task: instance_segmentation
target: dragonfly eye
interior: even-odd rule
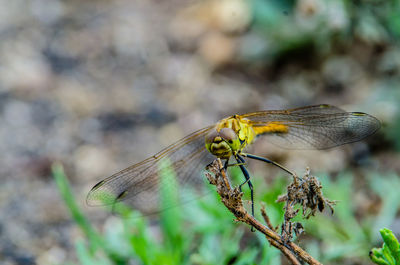
[[[236,133],[230,128],[222,128],[219,133],[219,134],[225,141],[229,143],[233,143],[234,141],[238,139],[238,137]]]
[[[215,138],[218,136],[218,132],[215,130],[210,131],[206,136],[205,139],[206,144],[210,144],[214,142]]]

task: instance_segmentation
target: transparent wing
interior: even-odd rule
[[[294,149],[324,149],[361,140],[377,131],[380,127],[380,123],[374,116],[359,112],[346,112],[334,106],[324,104],[287,110],[269,111],[264,111],[246,114],[241,116],[250,120],[253,127],[259,135],[264,135],[268,141],[285,148]]]
[[[160,211],[159,195],[161,187],[161,181],[163,190],[168,190],[168,194],[174,193],[179,193],[182,188],[186,186],[190,186],[196,188],[203,186],[204,180],[202,172],[206,165],[211,162],[215,158],[206,150],[204,139],[206,134],[213,126],[199,130],[189,135],[164,149],[155,155],[125,169],[96,184],[89,193],[87,197],[87,201],[88,205],[92,206],[112,204],[122,201],[126,202],[144,213],[152,213]],[[165,208],[175,206],[171,205],[160,204]],[[181,196],[184,203],[186,198]],[[176,178],[172,177],[174,171]],[[166,180],[164,176],[171,178]],[[163,176],[162,181],[159,176]],[[168,164],[172,166],[172,170]]]

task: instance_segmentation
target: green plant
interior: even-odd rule
[[[74,220],[83,232],[85,238],[76,241],[76,253],[80,264],[88,265],[97,264],[127,264],[133,261],[137,264],[266,264],[280,265],[281,259],[279,251],[270,246],[264,236],[258,233],[251,233],[249,227],[235,223],[232,215],[222,204],[216,192],[210,184],[205,187],[209,189],[209,195],[189,203],[181,205],[175,209],[161,212],[159,226],[150,225],[145,217],[125,207],[118,209],[121,217],[111,216],[104,226],[104,233],[100,234],[90,223],[77,205],[61,166],[56,164],[53,168],[53,173],[61,194]],[[392,223],[399,205],[397,188],[400,184],[398,176],[393,174],[384,176],[372,172],[367,176],[371,194],[375,193],[381,201],[379,213],[367,215],[360,219],[355,215],[356,203],[354,199],[354,176],[349,173],[339,175],[333,182],[321,174],[317,174],[322,182],[324,195],[331,199],[338,201],[334,214],[319,214],[308,220],[299,220],[304,224],[306,237],[301,237],[299,242],[311,255],[325,264],[342,264],[345,259],[359,260],[363,264],[368,262],[366,253],[372,244],[376,244],[378,237],[374,232],[377,226]],[[264,201],[273,225],[281,224],[283,213],[283,204],[274,203],[278,196],[283,193],[289,180],[287,176],[277,176],[273,182],[269,184],[256,174],[252,178],[256,193],[256,204],[259,208],[260,201]],[[238,171],[232,170],[230,174],[234,179],[238,177]],[[169,196],[167,192],[164,196]]]
[[[70,212],[73,219],[83,232],[85,239],[79,239],[76,243],[76,253],[80,264],[88,265],[99,264],[128,264],[133,261],[137,264],[259,264],[280,264],[280,255],[278,251],[270,247],[264,237],[249,232],[247,227],[236,225],[231,214],[221,205],[217,194],[210,190],[210,195],[191,203],[185,204],[171,210],[163,211],[160,215],[160,224],[161,234],[154,233],[156,227],[150,225],[146,218],[142,216],[137,212],[122,206],[116,209],[121,217],[111,216],[104,228],[104,233],[100,234],[91,224],[77,205],[66,177],[60,164],[54,164],[53,169],[53,174],[62,197]],[[166,190],[162,196],[170,196]],[[172,171],[165,174],[173,174]]]
[[[394,43],[400,39],[400,5],[398,1],[350,1],[346,0],[324,1],[295,1],[291,0],[277,1],[251,0],[250,4],[253,15],[253,22],[247,35],[252,37],[242,43],[241,56],[248,61],[264,62],[268,59],[272,59],[289,54],[300,56],[304,53],[308,55],[312,51],[322,55],[332,51],[337,44],[345,45],[357,40],[361,40],[370,44],[390,42]]]
[[[375,244],[378,238],[375,232],[377,226],[392,223],[396,216],[396,212],[400,205],[398,198],[398,188],[400,184],[398,176],[394,174],[389,174],[385,176],[372,172],[367,177],[367,182],[370,186],[369,195],[374,193],[379,196],[381,201],[379,211],[374,214],[363,213],[362,219],[356,214],[357,206],[365,202],[358,202],[354,199],[357,193],[354,189],[355,178],[351,173],[340,174],[334,182],[330,180],[322,177],[320,179],[324,188],[324,193],[327,197],[339,201],[335,207],[335,215],[318,215],[314,218],[305,221],[305,229],[306,233],[311,235],[315,238],[320,240],[320,245],[314,241],[308,242],[309,248],[305,248],[309,251],[309,253],[324,263],[332,264],[332,262],[347,259],[363,260],[363,264],[368,261],[366,253],[372,244]]]
[[[385,228],[380,230],[380,233],[384,242],[382,248],[373,248],[370,252],[370,257],[373,262],[380,265],[396,265],[400,264],[400,245],[398,239],[396,238],[391,230]]]

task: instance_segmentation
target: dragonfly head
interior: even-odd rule
[[[233,129],[229,128],[223,128],[218,131],[215,129],[211,130],[205,137],[205,144],[208,151],[214,155],[220,158],[225,159],[229,158],[233,152],[239,150],[241,145],[238,136]]]

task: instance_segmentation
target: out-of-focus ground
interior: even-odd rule
[[[344,170],[366,166],[379,171],[400,171],[399,154],[396,150],[396,137],[400,132],[394,126],[399,123],[400,77],[400,49],[392,33],[382,26],[378,16],[365,7],[365,14],[351,9],[345,2],[304,0],[281,4],[264,4],[260,1],[247,2],[239,0],[175,1],[119,1],[1,0],[0,17],[0,259],[2,264],[55,264],[74,259],[74,242],[81,233],[71,220],[50,174],[52,161],[62,161],[81,206],[94,222],[102,223],[108,214],[98,208],[90,208],[85,205],[85,197],[90,188],[101,179],[150,155],[190,132],[210,124],[228,115],[266,109],[277,109],[324,103],[334,104],[349,111],[363,111],[378,117],[384,125],[380,132],[366,141],[322,152],[283,150],[263,142],[258,144],[255,151],[297,170],[310,166],[313,170],[334,174]],[[253,162],[252,168],[272,179],[276,170]],[[400,232],[398,222],[393,231]]]

